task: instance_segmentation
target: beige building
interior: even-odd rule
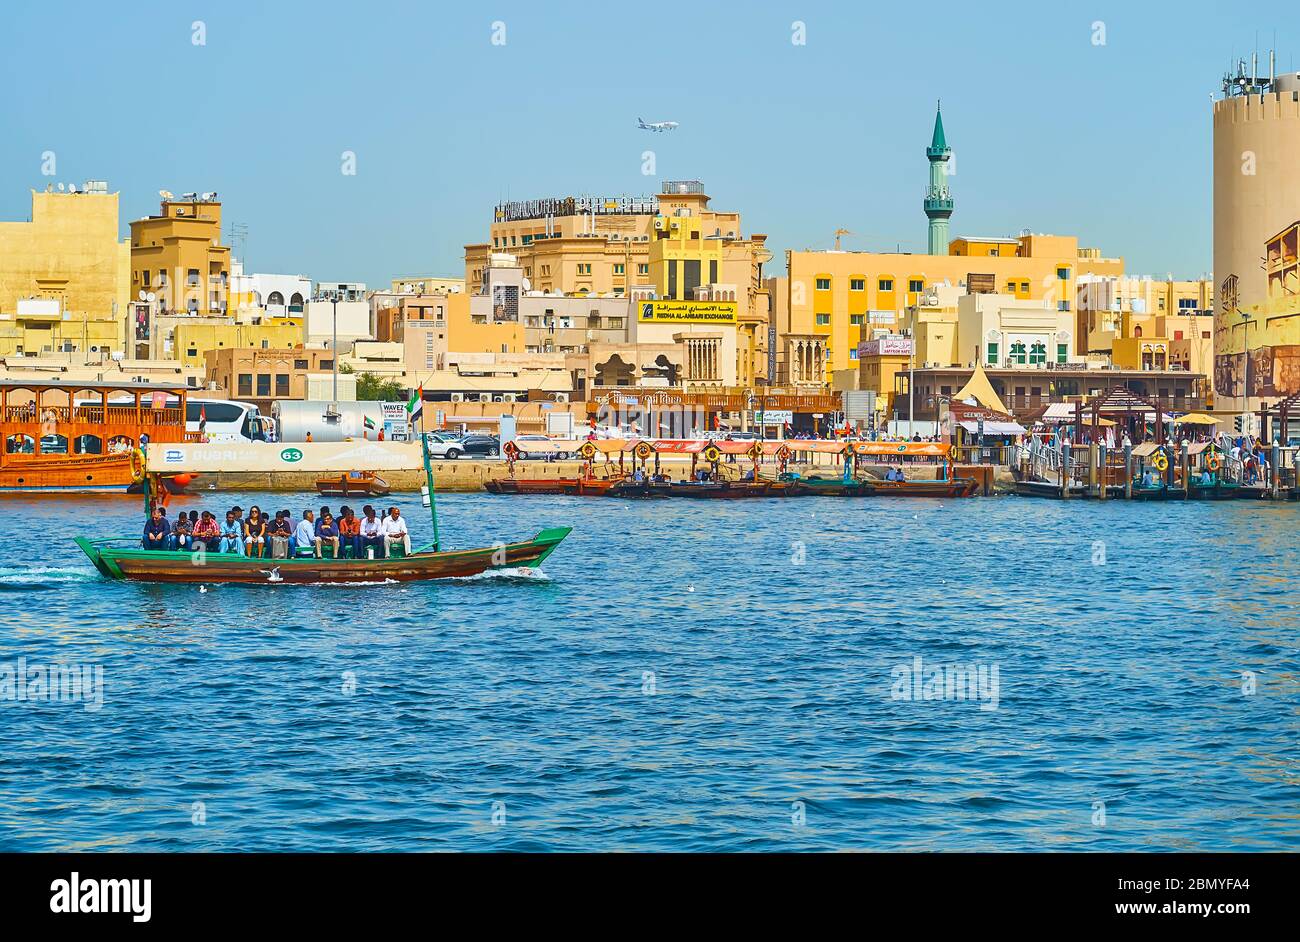
[[[506,203],[497,207],[488,242],[466,245],[466,282],[474,293],[490,295],[486,277],[494,265],[493,254],[507,253],[516,259],[521,279],[521,297],[536,291],[545,296],[617,299],[654,291],[656,296],[698,300],[732,299],[736,302],[739,340],[732,369],[745,385],[766,382],[768,301],[761,268],[771,257],[763,235],[744,237],[739,213],[715,211],[699,181],[667,181],[657,196],[627,197],[572,197]],[[658,244],[659,274],[652,274],[652,247]],[[556,344],[581,352],[581,343]],[[619,316],[602,311],[600,318]]]
[[[125,352],[125,325],[130,289],[130,243],[119,239],[119,197],[100,182],[90,182],[77,192],[31,191],[31,218],[25,222],[0,222],[0,356],[18,354],[40,356],[61,352],[76,352],[81,361],[107,359],[110,352]]]
[[[1241,61],[1235,73],[1223,77],[1223,96],[1212,104],[1213,133],[1214,273],[1217,284],[1215,315],[1215,387],[1219,397],[1217,408],[1243,411],[1300,391],[1300,297],[1295,294],[1297,282],[1275,277],[1279,271],[1295,266],[1296,246],[1285,235],[1300,219],[1300,73],[1276,74],[1271,63],[1264,74]]]
[[[206,355],[207,379],[226,391],[230,397],[257,404],[261,411],[269,415],[272,401],[279,399],[332,399],[334,356],[330,350],[294,348],[270,349],[236,349],[209,350]],[[338,401],[354,401],[356,397],[356,375],[339,372],[338,378]]]

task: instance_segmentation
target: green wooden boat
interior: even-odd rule
[[[280,583],[291,584],[408,582],[473,576],[489,571],[539,566],[571,532],[570,526],[544,529],[528,540],[462,550],[443,550],[440,544],[437,510],[427,440],[422,444],[434,541],[415,552],[376,559],[303,557],[279,559],[206,551],[176,551],[143,549],[138,536],[101,539],[75,538],[77,544],[101,574],[110,579],[163,583]],[[161,484],[161,474],[147,473],[144,486],[146,519],[151,514],[155,500],[165,502],[167,495]]]

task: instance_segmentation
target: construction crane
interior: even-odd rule
[[[847,229],[839,228],[834,232],[835,242],[835,251],[841,251],[841,237],[847,235],[853,235],[856,234]]]

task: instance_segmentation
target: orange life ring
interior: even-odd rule
[[[1221,461],[1217,453],[1212,453],[1208,455],[1205,462],[1207,469],[1213,472],[1217,472],[1221,466]]]
[[[1167,457],[1161,453],[1157,453],[1152,459],[1152,464],[1155,469],[1162,473],[1168,469],[1169,463]]]

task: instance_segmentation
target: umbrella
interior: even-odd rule
[[[1190,413],[1174,420],[1175,424],[1213,425],[1217,424],[1217,419],[1211,416],[1200,413]]]

